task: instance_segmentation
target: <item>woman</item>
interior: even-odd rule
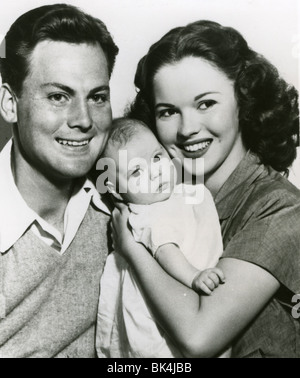
[[[127,226],[128,210],[122,205],[113,213],[113,234],[116,248],[132,266],[152,310],[160,324],[187,357],[212,357],[218,355],[229,346],[233,345],[233,357],[300,357],[300,321],[292,317],[293,298],[300,290],[300,192],[282,176],[294,160],[296,153],[295,137],[298,130],[298,113],[297,92],[279,77],[276,69],[260,55],[250,49],[241,35],[233,29],[208,21],[199,21],[184,27],[173,29],[149,49],[148,54],[140,61],[136,75],[136,85],[139,90],[131,115],[153,126],[154,131],[171,156],[179,160],[184,171],[198,178],[202,173],[195,162],[204,158],[204,182],[214,197],[222,229],[224,253],[218,265],[225,273],[226,283],[218,287],[211,296],[199,296],[167,275],[142,245],[135,243]]]

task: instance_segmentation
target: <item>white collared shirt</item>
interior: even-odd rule
[[[0,154],[0,253],[4,253],[10,249],[23,235],[29,229],[48,245],[52,247],[60,253],[64,253],[73,240],[83,220],[91,200],[93,200],[94,205],[106,213],[110,214],[108,209],[101,199],[99,194],[91,181],[87,179],[80,190],[75,191],[68,204],[65,212],[64,223],[64,236],[54,227],[44,220],[29,207],[21,195],[15,183],[12,172],[11,165],[11,161],[12,141],[9,141]]]

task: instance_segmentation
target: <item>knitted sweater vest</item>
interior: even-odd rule
[[[66,252],[62,255],[44,243],[29,230],[6,254],[0,256],[0,275],[2,275],[2,286],[0,290],[4,295],[6,303],[5,318],[0,320],[0,358],[49,358],[53,357],[86,358],[95,357],[95,326],[100,289],[100,279],[108,251],[107,231],[109,216],[97,210],[90,206],[82,223],[74,239]]]

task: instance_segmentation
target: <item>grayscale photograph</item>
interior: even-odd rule
[[[51,358],[99,359],[102,373],[159,374],[200,373],[199,358],[300,358],[300,148],[299,113],[300,59],[300,2],[296,0],[71,0],[64,2],[48,0],[1,0],[0,29],[0,359]]]

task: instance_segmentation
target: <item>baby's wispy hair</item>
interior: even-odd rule
[[[150,130],[150,129],[146,124],[139,120],[135,119],[124,117],[114,119],[109,133],[107,144],[102,156],[106,156],[106,152],[111,145],[118,147],[118,148],[123,147],[133,139],[141,130],[145,129]]]

